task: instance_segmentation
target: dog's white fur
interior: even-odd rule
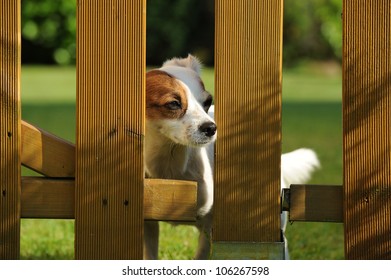
[[[148,110],[156,105],[147,103],[147,113],[145,147],[145,166],[146,176],[152,178],[187,180],[196,181],[198,185],[198,191],[197,220],[196,225],[200,232],[198,248],[195,259],[207,259],[209,255],[212,217],[211,213],[213,202],[213,152],[214,147],[213,143],[216,137],[214,123],[214,111],[213,105],[209,113],[203,104],[209,96],[204,87],[200,78],[201,63],[194,57],[190,55],[186,58],[175,58],[165,62],[159,71],[167,74],[167,79],[173,78],[184,90],[183,103],[187,102],[187,108],[179,118],[148,118]],[[288,187],[292,183],[302,183],[308,179],[315,168],[320,165],[315,153],[308,149],[301,149],[282,155],[281,172],[281,181],[282,187]],[[146,222],[144,230],[144,258],[149,259],[158,259],[158,245],[159,229],[158,222]],[[177,103],[174,107],[168,104],[157,108],[159,110],[180,110]],[[282,230],[285,231],[286,221],[286,213],[282,213]],[[200,129],[204,124],[210,124],[209,130]],[[151,94],[148,89],[149,85],[147,75],[147,95]]]
[[[283,154],[281,157],[281,189],[285,188],[289,188],[291,184],[301,184],[306,182],[310,179],[311,175],[314,171],[320,167],[319,161],[315,152],[310,149],[303,148],[287,153]],[[285,246],[285,258],[289,260],[288,242],[285,236],[285,232],[288,221],[288,215],[285,210],[281,215],[281,228],[284,240]]]

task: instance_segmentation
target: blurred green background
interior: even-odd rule
[[[285,0],[284,19],[283,121],[283,152],[302,147],[313,148],[318,154],[323,168],[317,172],[310,183],[323,184],[342,184],[342,133],[341,100],[342,83],[340,62],[341,58],[341,19],[342,1],[330,0]],[[75,11],[76,0],[22,0],[22,118],[71,141],[75,141],[75,102],[76,96],[75,37],[76,28]],[[159,65],[168,58],[175,56],[186,56],[189,52],[199,56],[206,65],[202,75],[207,89],[214,93],[213,45],[214,41],[214,0],[147,0],[147,65]],[[73,250],[74,226],[73,221],[57,220],[23,220],[21,232],[21,256],[25,259],[73,259]],[[287,235],[292,259],[343,259],[343,224],[323,223],[295,223],[287,227]],[[160,257],[164,259],[191,259],[194,253],[198,234],[194,228],[183,226],[173,227],[163,223],[161,239]],[[28,170],[24,169],[23,175],[32,174]]]
[[[213,66],[214,50],[214,0],[147,0],[147,65],[158,65],[169,57],[182,56],[192,53],[198,56],[207,66]],[[285,0],[284,19],[284,65],[291,65],[303,59],[326,59],[341,60],[341,20],[342,0]],[[76,0],[22,0],[22,42],[23,46],[22,57],[23,63],[38,63],[67,65],[75,63],[76,55],[75,39],[76,35]]]

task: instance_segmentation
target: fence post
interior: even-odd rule
[[[391,0],[360,1],[356,0],[345,0],[343,11],[343,51],[344,55],[343,70],[343,125],[344,163],[344,202],[345,254],[347,259],[391,259],[391,146],[390,139],[391,129],[390,125],[391,115],[390,105],[391,99],[391,51],[390,47],[391,37]]]
[[[21,120],[20,101],[20,66],[21,62],[20,43],[20,0],[1,0],[0,3],[0,115],[0,259],[18,259],[20,255],[20,192],[21,177],[20,148],[20,124]]]
[[[213,239],[212,259],[280,259],[284,257],[280,226],[280,193],[281,111],[282,49],[282,22],[283,0],[260,1],[256,0],[216,0],[216,7],[215,86],[216,121],[219,128],[215,160],[215,185]]]
[[[144,179],[143,156],[145,72],[145,20],[146,0],[125,1],[121,0],[79,0],[77,6],[77,115],[76,164],[75,255],[77,259],[143,259],[143,193]]]

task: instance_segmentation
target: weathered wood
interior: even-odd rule
[[[20,138],[20,119],[21,115],[20,106],[20,75],[21,53],[20,24],[20,0],[0,0],[0,259],[18,259],[20,248]]]
[[[343,190],[342,186],[322,185],[291,185],[289,189],[285,189],[289,192],[288,200],[289,210],[289,220],[292,221],[315,222],[343,222]]]
[[[75,219],[75,181],[71,179],[60,179],[37,177],[23,177],[22,181],[21,210],[21,218],[44,218]],[[191,222],[195,221],[196,215],[197,193],[196,195],[197,187],[195,182],[185,181],[177,181],[154,179],[146,179],[144,190],[144,220],[176,221]],[[130,201],[123,201],[123,206],[127,207]]]
[[[213,236],[214,242],[261,242],[268,243],[281,241],[280,224],[280,199],[281,105],[282,55],[282,19],[283,1],[277,0],[260,1],[256,0],[215,0],[216,21],[215,34],[216,47],[215,68],[216,86],[215,90],[216,120],[219,131],[219,138],[216,144],[215,169],[215,194]]]
[[[21,161],[23,165],[43,175],[50,177],[75,177],[75,146],[71,143],[45,131],[35,126],[24,121],[22,121],[22,148]]]
[[[391,38],[391,0],[374,0],[370,1],[350,0],[345,0],[343,11],[343,112],[344,202],[345,255],[347,259],[391,259],[391,144],[390,140],[391,130],[391,50],[390,46]]]

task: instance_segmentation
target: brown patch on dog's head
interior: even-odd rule
[[[146,73],[146,117],[151,120],[155,119],[180,119],[186,112],[188,105],[185,88],[173,77],[164,71],[157,70],[153,70]]]

